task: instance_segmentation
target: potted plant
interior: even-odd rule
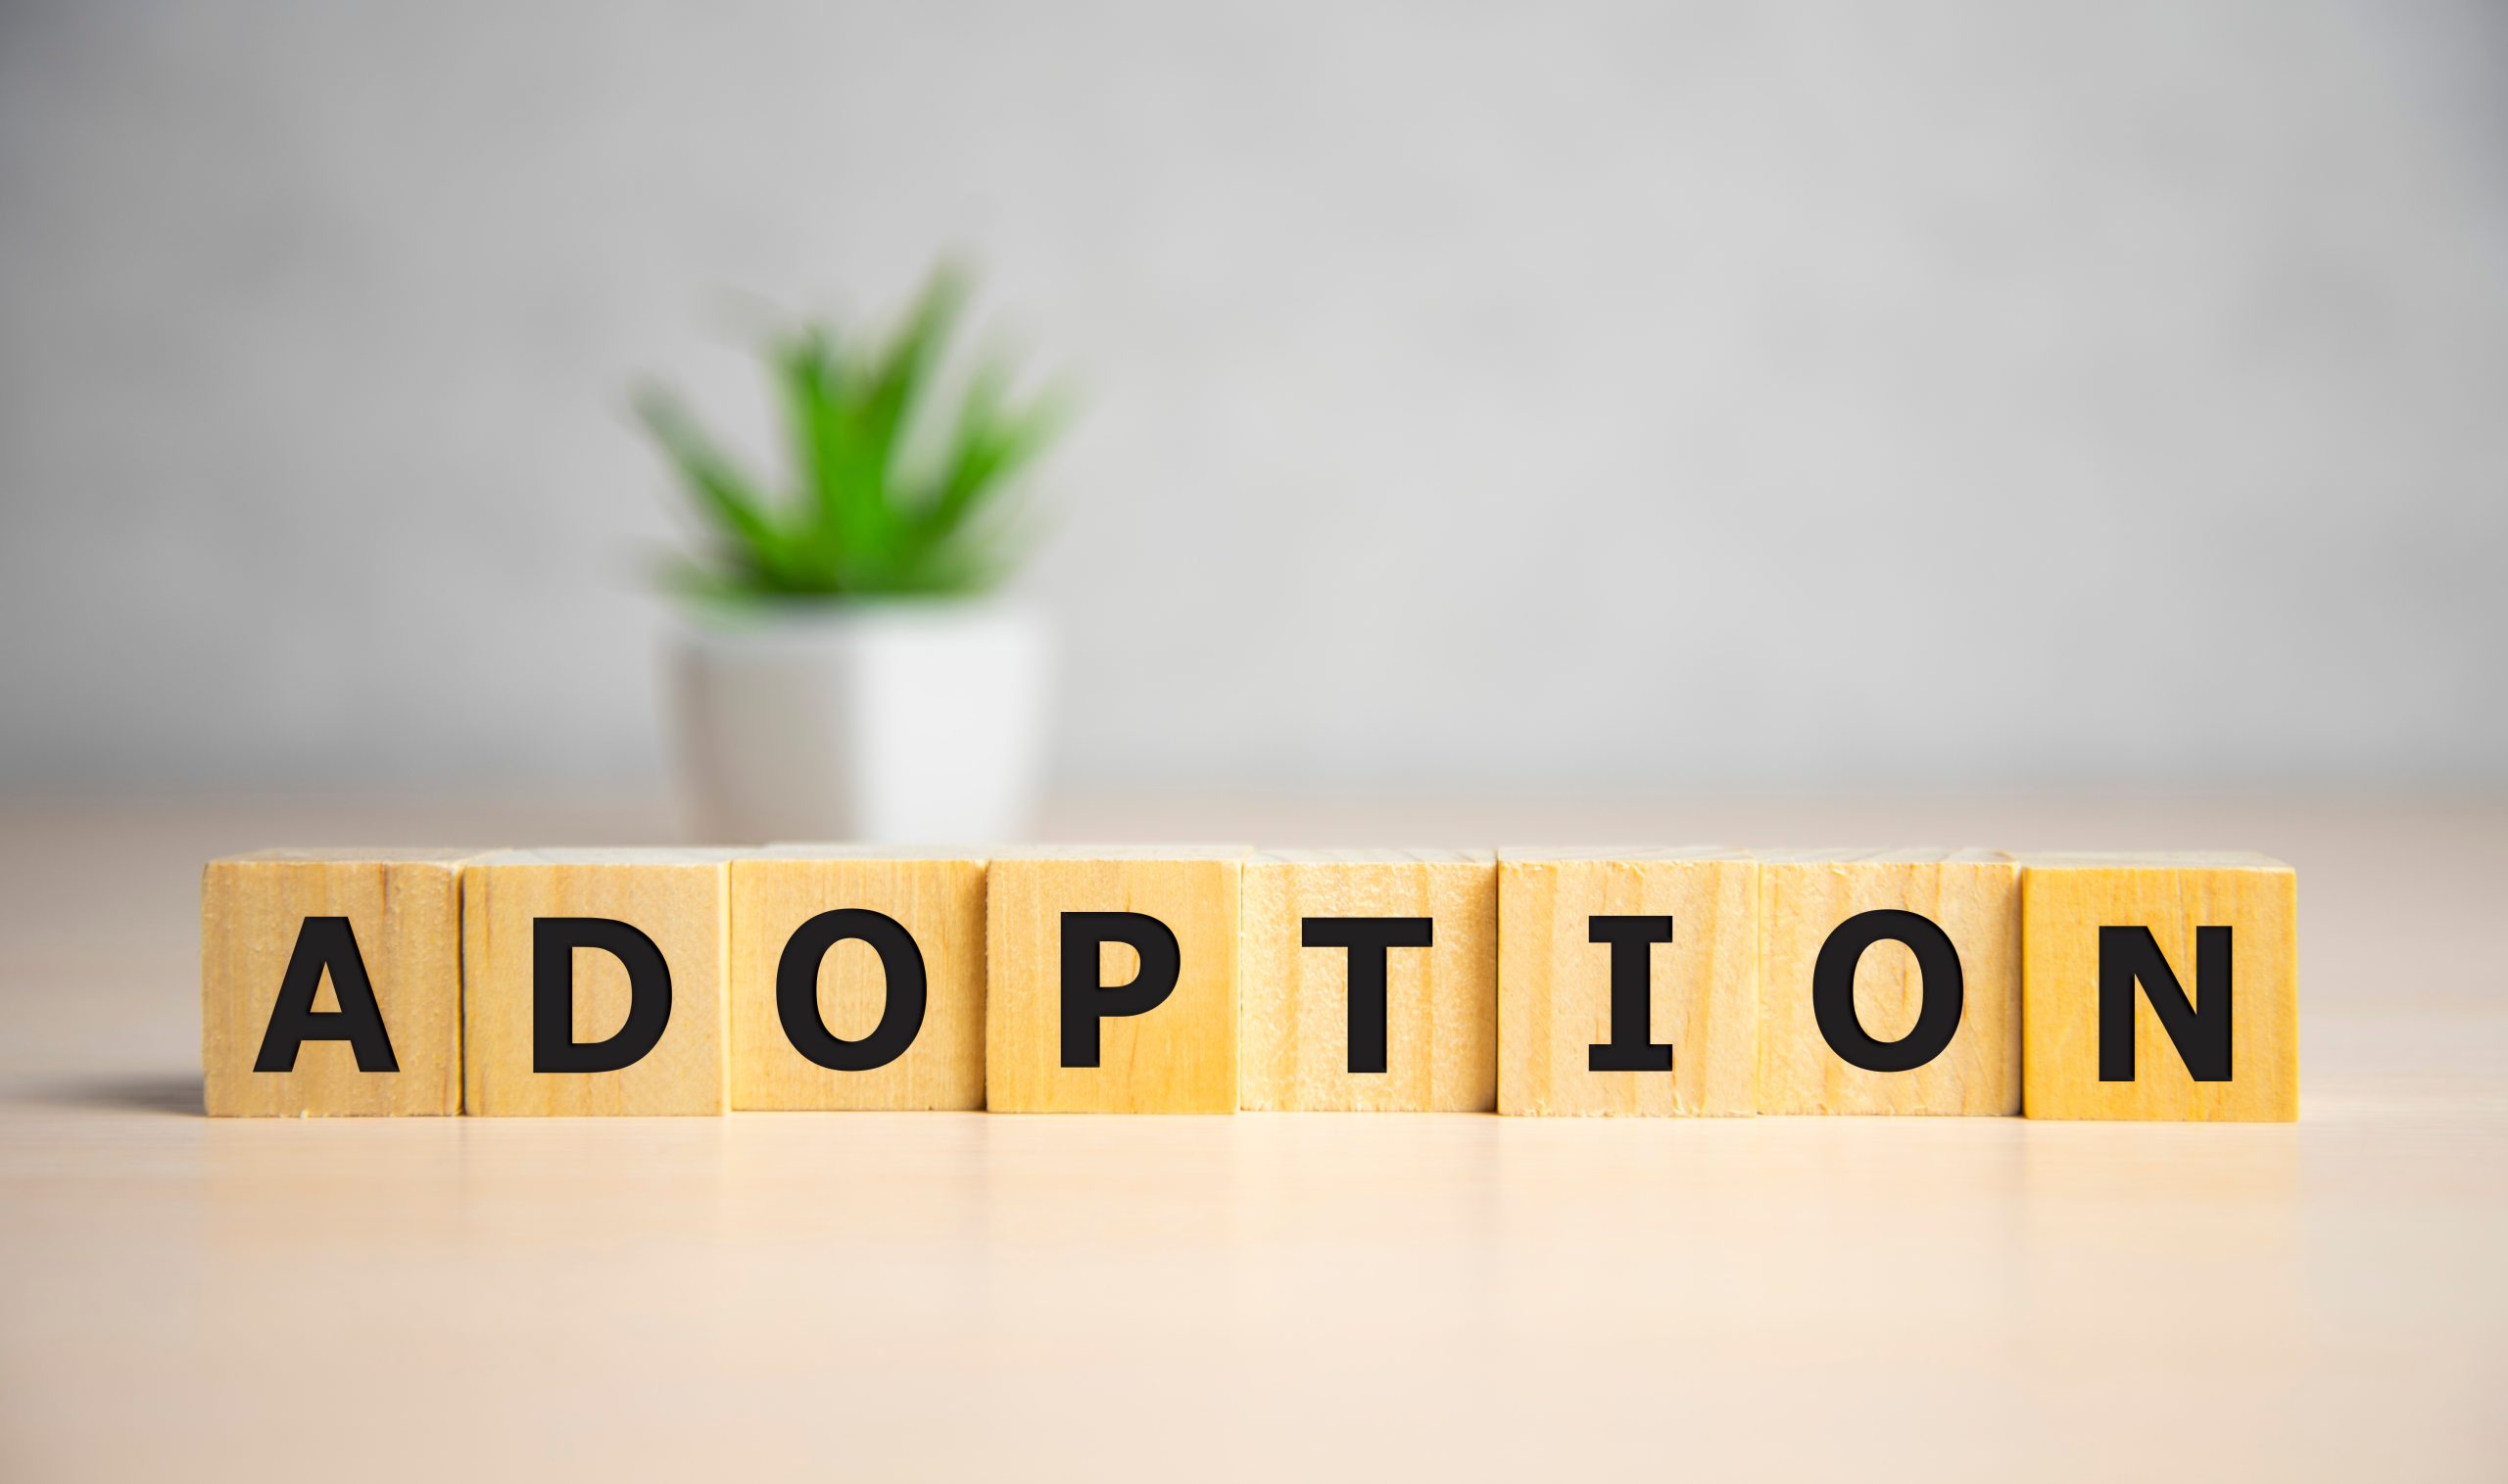
[[[684,482],[705,533],[699,550],[669,569],[686,619],[676,633],[673,688],[680,754],[689,790],[709,836],[732,840],[797,838],[967,842],[1015,838],[1032,806],[1041,770],[1050,646],[1039,616],[993,594],[1023,547],[1002,496],[1059,428],[1058,398],[1014,398],[1005,366],[989,359],[944,389],[941,362],[967,297],[964,275],[946,267],[935,272],[895,332],[860,345],[821,322],[774,337],[767,351],[787,436],[790,488],[774,493],[742,469],[667,392],[646,389],[637,409]]]

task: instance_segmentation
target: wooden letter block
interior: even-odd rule
[[[1239,893],[1242,847],[1077,847],[994,857],[988,883],[987,1080],[989,1107],[995,1112],[1232,1113],[1236,1108]]]
[[[1509,849],[1500,851],[1499,1112],[1514,1115],[1746,1115],[1753,1112],[1759,1048],[1759,866],[1748,854],[1719,846],[1650,849]]]
[[[2024,1113],[2034,1119],[2288,1122],[2297,1118],[2295,874],[2289,866],[2259,854],[2229,853],[2033,854],[2022,856]]]
[[[1240,1011],[1240,1106],[1249,1110],[1348,1111],[1488,1111],[1496,1105],[1496,864],[1490,852],[1417,850],[1261,852],[1244,862]]]
[[[506,851],[482,858],[464,869],[463,948],[466,1111],[483,1115],[718,1115],[728,1110],[729,852],[654,848]]]
[[[1760,1034],[1758,1108],[1761,1114],[2019,1114],[2021,1097],[2019,865],[2000,850],[1905,850],[1758,852],[1761,873]]]
[[[214,1116],[448,1115],[461,1112],[460,863],[478,852],[463,850],[271,850],[211,862],[204,871],[202,897],[203,1066],[207,1112]]]
[[[848,846],[780,845],[732,861],[732,1106],[743,1110],[982,1109],[985,1105],[986,861],[977,855]],[[789,1007],[781,998],[788,978],[798,991]]]

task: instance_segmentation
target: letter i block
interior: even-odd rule
[[[1257,853],[1244,862],[1240,1010],[1240,1107],[1250,1110],[1345,1111],[1488,1111],[1496,1105],[1496,862],[1492,853],[1437,850],[1327,850]]]
[[[470,850],[272,850],[213,861],[204,870],[202,900],[203,1067],[207,1112],[213,1116],[451,1115],[461,1112],[459,876]]]
[[[1233,1113],[1237,1103],[1237,1016],[1241,846],[1076,848],[996,856],[989,867],[988,888],[987,1086],[989,1108],[1000,1112]]]
[[[477,1115],[719,1115],[728,1109],[729,852],[644,848],[506,851],[470,863],[463,875],[463,963],[466,1112]]]
[[[1762,1114],[1921,1114],[2018,1115],[2021,1101],[2019,865],[2000,850],[1761,851],[1760,1053],[1757,1107]]]
[[[732,861],[732,1106],[742,1110],[982,1109],[985,1105],[986,861],[978,855],[836,845],[778,845]]]
[[[1716,846],[1627,850],[1505,849],[1499,852],[1499,1113],[1515,1115],[1746,1115],[1754,1112],[1759,1044],[1759,865],[1745,853]]]
[[[2297,1116],[2295,874],[2282,862],[2247,853],[2146,855],[2050,854],[2022,856],[2024,1113],[2030,1118],[2180,1121],[2293,1121]]]

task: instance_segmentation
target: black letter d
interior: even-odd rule
[[[533,966],[533,1070],[538,1073],[607,1073],[630,1067],[654,1049],[670,1020],[672,993],[668,966],[653,940],[629,924],[611,919],[581,917],[534,918]],[[629,975],[630,1010],[620,1029],[606,1040],[582,1044],[573,1040],[573,950],[579,947],[600,949],[617,958]]]

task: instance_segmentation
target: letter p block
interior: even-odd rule
[[[1233,1113],[1237,1105],[1239,902],[1243,847],[1077,848],[994,857],[988,886],[987,1090],[992,1112]]]

